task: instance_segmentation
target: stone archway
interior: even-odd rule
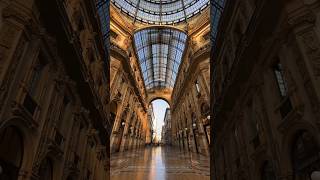
[[[44,179],[47,180],[53,180],[53,163],[51,159],[47,157],[48,158],[43,159],[40,166],[38,176],[39,174],[39,179],[44,180]]]
[[[315,137],[309,132],[305,130],[303,130],[296,133],[296,134],[293,142],[291,148],[291,164],[292,162],[294,180],[309,180],[309,179],[311,175],[314,171],[319,171],[320,169],[320,163],[319,150],[320,152],[319,144],[317,144]]]
[[[261,180],[276,180],[276,176],[272,165],[270,161],[265,161],[262,166],[261,169],[260,176]]]
[[[13,126],[8,126],[0,132],[0,166],[1,170],[0,175],[0,179],[12,180],[16,180],[18,177],[20,168],[23,160],[24,148],[23,138],[21,133],[18,128],[17,128]]]
[[[172,89],[167,88],[163,88],[163,89],[152,90],[152,91],[150,90],[147,92],[148,96],[148,101],[147,101],[149,105],[152,101],[153,101],[157,99],[161,99],[167,102],[171,108],[172,103],[171,101]]]

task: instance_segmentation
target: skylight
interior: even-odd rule
[[[145,29],[139,31],[134,34],[134,41],[136,50],[141,68],[143,75],[144,80],[147,90],[158,88],[173,88],[178,71],[179,65],[180,65],[185,47],[187,36],[184,32],[171,28],[152,27]]]
[[[167,25],[172,24],[183,22],[192,17],[198,14],[208,7],[211,1],[208,0],[110,0],[114,5],[124,13],[131,17],[135,21],[139,21],[143,23],[160,25],[161,24]]]

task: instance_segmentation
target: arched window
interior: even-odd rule
[[[202,103],[201,108],[201,113],[204,117],[208,117],[206,116],[210,115],[210,108],[208,104],[204,103]]]
[[[315,171],[319,171],[320,167],[319,146],[318,148],[317,143],[314,138],[311,134],[305,131],[301,131],[303,132],[298,133],[293,144],[292,151],[292,157],[293,171],[296,179],[308,180],[311,179],[311,174]]]
[[[17,128],[11,126],[4,129],[4,130],[0,132],[0,166],[2,170],[0,174],[0,179],[12,180],[16,180],[18,177],[19,170],[23,159],[23,139],[20,132]]]
[[[269,161],[267,161],[263,164],[261,172],[261,180],[276,180],[276,178],[272,165]]]
[[[43,71],[47,63],[47,62],[43,54],[40,52],[38,56],[38,58],[35,65],[34,66],[32,74],[30,81],[29,92],[30,96],[35,97],[35,96],[38,91],[41,78],[43,74]]]
[[[195,88],[198,96],[199,95],[200,95],[201,90],[200,85],[197,79],[195,82]]]
[[[52,161],[48,158],[46,158],[46,160],[45,158],[41,164],[39,171],[39,179],[52,180],[53,178],[53,168]]]
[[[259,117],[258,113],[255,108],[253,104],[254,102],[251,100],[250,104],[248,106],[248,115],[249,131],[248,135],[249,135],[250,142],[253,146],[256,149],[260,144],[260,139],[259,135],[260,131]]]

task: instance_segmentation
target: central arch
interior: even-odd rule
[[[171,96],[172,94],[172,89],[168,88],[165,88],[156,90],[150,91],[148,91],[148,100],[147,98],[148,105],[150,105],[152,101],[157,100],[155,99],[160,99],[166,101],[169,105],[170,107],[172,104]]]
[[[155,134],[152,135],[153,142],[159,142],[161,139],[164,122],[166,114],[168,109],[170,109],[170,104],[165,99],[161,98],[154,98],[150,103],[154,117],[153,125],[153,129],[155,133]]]

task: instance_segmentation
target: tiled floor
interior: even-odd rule
[[[152,147],[137,151],[131,151],[123,153],[112,154],[111,161],[111,180],[198,180],[209,180],[210,176],[209,157],[204,156],[191,153],[185,153],[177,149],[169,147]]]

